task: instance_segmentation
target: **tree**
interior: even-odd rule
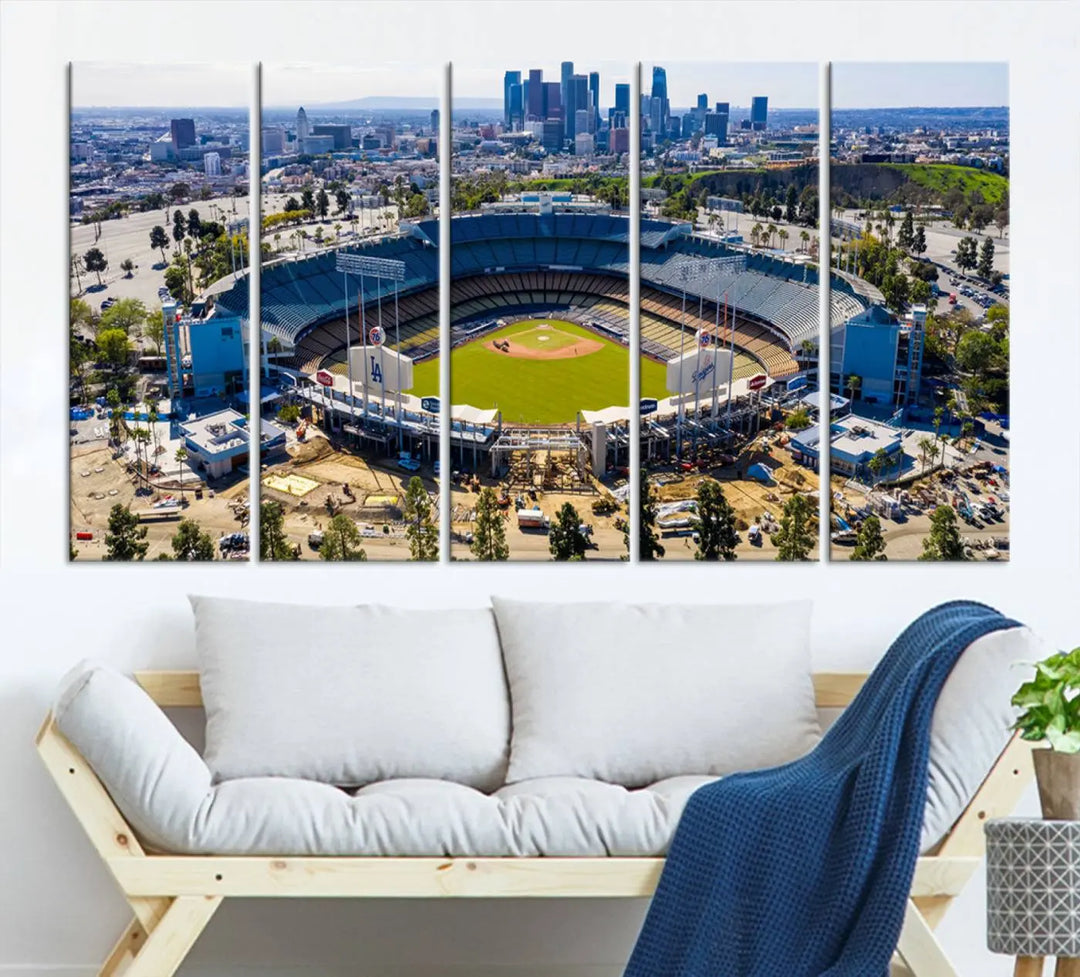
[[[918,440],[923,471],[925,471],[928,464],[933,464],[937,457],[939,450],[938,446],[935,440],[924,436]]]
[[[301,193],[301,208],[313,213],[315,209],[315,199],[313,190],[309,187],[305,187]]]
[[[190,198],[190,186],[185,182],[178,182],[170,188],[169,194],[174,203],[178,203]]]
[[[798,195],[794,182],[788,185],[785,202],[785,221],[790,224],[795,223],[797,216],[796,208]]]
[[[973,329],[964,333],[957,343],[955,356],[957,366],[963,371],[977,375],[983,374],[993,366],[1000,355],[999,346],[992,336],[977,329]]]
[[[985,279],[990,279],[994,270],[993,265],[994,261],[995,249],[992,237],[987,236],[984,240],[979,251],[977,270],[978,275]]]
[[[129,336],[138,336],[147,319],[147,309],[142,301],[132,298],[120,298],[102,314],[98,322],[98,332],[114,329],[119,329]]]
[[[976,252],[977,243],[975,238],[971,237],[965,237],[960,239],[957,245],[955,261],[958,268],[965,272],[976,266],[977,261]]]
[[[103,253],[98,247],[92,247],[83,255],[83,262],[86,269],[95,273],[97,277],[98,285],[101,286],[101,273],[105,271],[108,266],[108,262]]]
[[[260,505],[260,559],[266,561],[290,561],[298,559],[297,553],[287,538],[284,528],[284,509],[280,503],[272,501],[263,501]]]
[[[125,273],[125,278],[130,278],[133,276],[133,272],[136,266],[132,258],[125,258],[121,263],[120,267]]]
[[[785,503],[779,528],[772,534],[772,539],[777,548],[776,561],[806,561],[814,545],[815,537],[812,527],[812,509],[807,496],[796,494]]]
[[[921,256],[927,249],[925,230],[924,226],[921,224],[916,228],[911,250],[912,249],[914,253]]]
[[[923,551],[918,559],[922,561],[961,561],[965,559],[963,543],[960,534],[955,512],[951,506],[943,505],[936,507],[930,518],[930,532],[923,540]]]
[[[111,508],[108,520],[108,532],[105,538],[107,553],[104,559],[108,561],[142,561],[149,547],[146,541],[147,528],[140,525],[138,516],[132,513],[128,507],[118,503]]]
[[[344,562],[367,561],[366,551],[360,545],[362,537],[354,521],[346,513],[339,513],[332,518],[324,534],[319,553],[321,560]]]
[[[185,236],[186,230],[186,226],[183,213],[178,208],[174,213],[172,235],[174,242],[179,246]]]
[[[187,231],[193,238],[197,238],[201,237],[202,223],[200,215],[196,208],[191,208],[188,215],[187,222]]]
[[[801,430],[810,426],[810,418],[808,410],[804,407],[799,407],[789,413],[785,419],[785,426],[791,430]]]
[[[475,519],[473,525],[473,538],[470,548],[473,555],[480,561],[506,561],[509,557],[509,549],[506,539],[504,520],[498,508],[496,495],[493,488],[485,487],[481,492],[477,502]]]
[[[100,354],[107,362],[115,374],[120,373],[128,364],[131,351],[131,345],[126,332],[119,328],[100,330],[96,339],[96,344]]]
[[[335,199],[338,214],[344,214],[348,211],[351,201],[351,196],[348,191],[343,188],[340,188],[335,191]]]
[[[659,541],[656,526],[658,510],[658,497],[648,478],[646,468],[641,468],[639,474],[641,520],[640,518],[638,554],[640,561],[650,561],[663,557],[666,549]]]
[[[438,530],[433,521],[431,500],[420,476],[413,476],[407,486],[403,509],[403,513],[407,524],[406,533],[409,542],[411,559],[415,561],[431,562],[438,560]]]
[[[194,519],[182,519],[178,526],[176,531],[171,540],[171,546],[175,559],[182,561],[213,561],[215,554],[214,539],[208,534],[202,530]]]
[[[300,407],[296,404],[284,404],[278,411],[277,417],[281,422],[289,424],[299,422],[301,415]]]
[[[736,558],[735,548],[738,540],[735,524],[735,514],[719,483],[711,480],[703,480],[699,486],[697,497],[697,507],[696,520],[699,539],[695,559],[707,561],[730,561]]]
[[[294,196],[289,196],[286,200],[283,209],[283,213],[295,213],[301,210],[301,203]]]
[[[183,499],[183,479],[186,460],[188,459],[189,455],[188,451],[184,445],[180,444],[176,450],[174,457],[176,462],[178,463],[179,487],[180,498]]]
[[[549,548],[555,561],[583,560],[586,548],[586,538],[580,529],[581,523],[580,515],[571,502],[566,502],[560,509],[549,531]]]
[[[325,189],[320,189],[316,198],[316,212],[320,218],[326,218],[329,210],[329,197]]]
[[[888,457],[886,452],[883,448],[879,448],[871,458],[868,463],[868,467],[875,478],[879,477],[885,469],[888,463]]]
[[[145,326],[143,331],[145,336],[155,346],[155,355],[160,356],[162,346],[164,339],[164,315],[162,310],[155,310],[154,312],[148,313]]]
[[[858,531],[855,548],[851,557],[851,561],[884,561],[888,559],[885,553],[885,541],[882,534],[880,519],[875,515],[870,515],[864,521]]]
[[[862,383],[862,378],[853,374],[847,377],[846,385],[851,399],[857,399]]]
[[[906,213],[898,234],[897,242],[900,247],[905,250],[910,250],[915,240],[914,222],[912,213],[909,209]]]

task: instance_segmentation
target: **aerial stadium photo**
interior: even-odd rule
[[[70,559],[81,561],[248,560],[248,310],[214,305],[213,294],[245,281],[248,253],[249,122],[253,77],[250,66],[221,64],[104,64],[77,62],[71,66],[69,233],[70,244],[69,393],[70,477]]]
[[[644,63],[641,69],[641,443],[639,560],[759,560],[806,561],[818,559],[818,479],[816,459],[798,448],[797,435],[816,426],[818,407],[817,349],[820,317],[819,210],[819,70],[813,63]],[[831,300],[834,323],[861,308],[849,287],[833,278]]]
[[[1010,241],[1009,237],[1010,125],[1008,64],[972,62],[840,63],[832,65],[831,233],[834,273],[852,284],[865,307],[832,328],[829,382],[834,401],[831,429],[831,555],[836,561],[1009,561],[1009,375]]]
[[[263,341],[262,414],[265,431],[260,489],[260,559],[272,561],[438,560],[439,320],[438,142],[441,77],[437,68],[395,64],[354,67],[306,64],[262,65],[261,189],[262,225],[261,309]]]
[[[451,558],[458,560],[623,561],[628,555],[629,374],[629,225],[628,196],[630,65],[563,63],[527,69],[504,63],[481,65],[455,62],[453,72],[450,241],[451,361]]]

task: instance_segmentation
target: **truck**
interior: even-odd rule
[[[549,518],[538,508],[524,508],[516,511],[518,526],[519,530],[537,530],[546,531],[549,527]]]

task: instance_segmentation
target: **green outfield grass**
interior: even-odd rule
[[[451,355],[451,402],[485,409],[499,407],[505,421],[513,423],[550,424],[574,422],[577,412],[627,404],[629,399],[629,356],[628,349],[576,324],[553,319],[520,321],[454,350]],[[486,349],[485,343],[493,339],[513,337],[516,343],[528,339],[535,348],[553,348],[537,342],[533,336],[520,338],[517,334],[532,330],[539,323],[575,339],[584,338],[600,340],[603,348],[586,356],[547,360],[518,359]],[[426,396],[438,389],[439,358],[434,358],[414,366],[414,396]],[[661,363],[643,363],[642,378],[643,396],[664,397],[665,374]]]

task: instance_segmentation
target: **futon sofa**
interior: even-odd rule
[[[37,741],[44,761],[133,908],[134,918],[100,973],[170,977],[222,900],[228,897],[649,896],[682,809],[691,792],[719,776],[786,763],[815,748],[822,724],[855,696],[864,676],[812,671],[809,603],[744,606],[526,602],[494,598],[491,608],[416,611],[379,606],[311,607],[193,597],[197,671],[121,674],[105,665],[84,661],[67,676]],[[1045,655],[1031,631],[1014,627],[971,643],[950,676],[935,708],[921,849],[899,951],[914,973],[952,974],[931,930],[980,862],[983,819],[1009,812],[1032,775],[1028,745],[1010,735],[1011,664]],[[185,740],[162,709],[201,706],[207,714],[203,750]]]

